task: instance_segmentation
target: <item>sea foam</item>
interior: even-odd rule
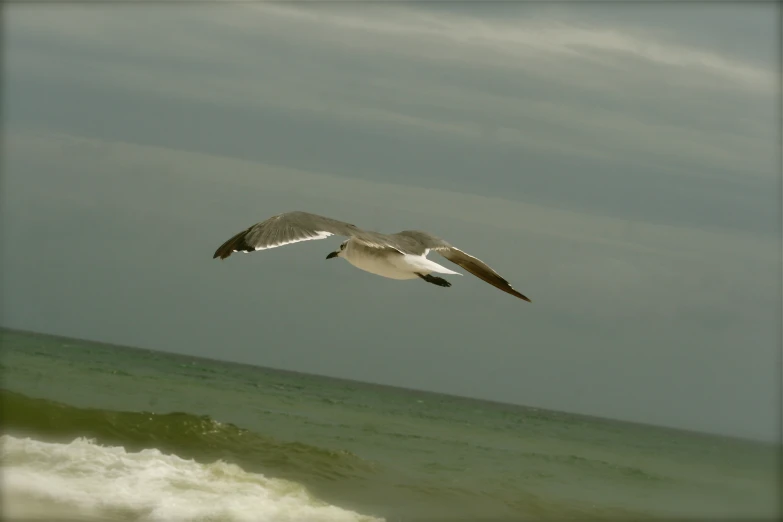
[[[2,519],[39,518],[100,519],[149,521],[204,520],[290,522],[373,522],[383,520],[330,505],[315,499],[300,484],[244,471],[239,466],[219,461],[209,464],[202,464],[152,449],[129,453],[122,447],[101,446],[86,438],[78,438],[66,445],[4,435],[0,439],[2,446]]]

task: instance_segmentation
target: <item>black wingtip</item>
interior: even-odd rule
[[[228,257],[233,253],[233,249],[231,244],[233,238],[222,245],[217,249],[213,255],[213,259],[218,258],[222,260]]]
[[[231,255],[235,251],[251,251],[254,249],[245,243],[245,237],[248,230],[246,229],[227,240],[216,250],[213,256],[213,259],[218,258],[225,259]]]
[[[517,291],[511,288],[509,288],[508,293],[515,296],[516,297],[527,302],[532,303],[531,299]]]

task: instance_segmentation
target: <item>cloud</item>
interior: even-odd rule
[[[513,68],[545,67],[551,73],[552,60],[561,57],[577,57],[611,66],[614,58],[625,56],[676,69],[695,69],[694,76],[705,74],[735,83],[738,87],[769,92],[775,89],[774,71],[736,61],[706,50],[656,40],[653,34],[603,27],[583,27],[545,19],[483,21],[474,17],[448,15],[442,12],[428,13],[424,10],[407,8],[387,8],[364,10],[353,5],[350,10],[329,8],[306,8],[271,4],[257,7],[264,15],[302,25],[302,29],[312,29],[315,24],[322,28],[322,32],[305,32],[308,36],[342,43],[353,42],[357,50],[367,53],[366,41],[384,42],[384,51],[405,53],[412,58],[438,60],[446,59]],[[702,86],[716,88],[715,81],[708,81]]]
[[[76,6],[44,12],[22,8],[10,9],[11,42],[31,38],[21,31],[35,31],[36,37],[77,51],[100,42],[100,52],[93,47],[68,70],[47,47],[23,46],[9,57],[10,69],[45,75],[57,74],[77,81],[237,107],[278,107],[293,111],[326,114],[333,118],[405,132],[424,132],[457,140],[484,141],[508,147],[525,147],[552,153],[687,174],[699,169],[742,171],[744,176],[771,179],[775,174],[775,141],[769,136],[776,85],[774,70],[699,48],[662,40],[653,30],[556,22],[543,10],[525,18],[503,21],[435,12],[419,8],[383,5],[284,5],[263,3],[206,8],[115,6],[101,10],[91,7],[84,21]],[[132,20],[143,21],[150,38],[140,37]],[[152,11],[159,15],[151,26],[147,15]],[[207,40],[200,29],[216,36]]]

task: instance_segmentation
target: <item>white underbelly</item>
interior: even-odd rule
[[[384,277],[398,280],[413,279],[419,277],[412,271],[399,268],[388,261],[387,258],[378,256],[347,256],[346,260],[355,267],[370,273]]]

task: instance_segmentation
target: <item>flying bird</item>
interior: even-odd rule
[[[434,251],[486,282],[505,292],[530,303],[529,298],[514,289],[504,278],[483,262],[437,237],[422,231],[408,230],[392,234],[385,234],[361,229],[352,224],[299,210],[276,215],[253,225],[230,238],[215,251],[213,258],[227,259],[234,251],[246,253],[273,248],[303,241],[323,239],[333,235],[347,237],[340,245],[339,249],[326,255],[326,259],[343,258],[355,267],[373,274],[397,280],[420,279],[440,287],[450,287],[452,283],[432,273],[462,275],[438,264],[426,257],[430,251]]]

